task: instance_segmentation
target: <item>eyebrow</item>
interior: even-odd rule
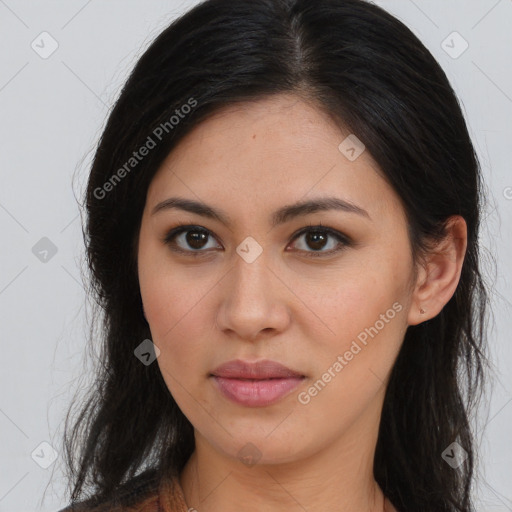
[[[342,211],[359,215],[371,220],[370,216],[366,210],[350,202],[333,196],[318,199],[302,201],[289,205],[280,208],[273,213],[271,217],[271,223],[273,227],[289,221],[294,218],[305,215],[315,213],[320,211],[335,210]],[[213,208],[213,207],[199,201],[177,197],[171,197],[157,204],[152,210],[151,215],[155,214],[162,211],[172,209],[178,209],[193,213],[216,220],[228,226],[233,225],[230,217],[222,210]]]

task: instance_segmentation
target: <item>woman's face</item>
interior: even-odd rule
[[[223,455],[263,463],[292,462],[344,442],[357,443],[359,438],[376,435],[387,380],[407,329],[413,271],[405,214],[397,195],[378,173],[369,153],[352,141],[323,114],[294,96],[280,95],[254,103],[230,108],[200,124],[175,148],[158,171],[149,188],[139,236],[138,265],[141,294],[152,337],[160,352],[157,361],[168,389],[201,438]],[[256,381],[211,376],[221,364],[234,360],[250,362],[272,360],[296,372],[299,377],[263,381],[264,374]],[[225,220],[176,207],[161,208],[153,214],[156,205],[170,198],[202,203]],[[354,208],[290,209],[287,215],[275,216],[278,211],[306,201],[322,201],[328,197],[351,204]],[[166,242],[165,236],[180,224],[193,225]]]

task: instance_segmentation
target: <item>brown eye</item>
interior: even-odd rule
[[[328,256],[338,252],[348,246],[352,245],[351,240],[337,231],[320,225],[321,226],[311,226],[301,231],[295,236],[294,240],[298,240],[303,237],[304,242],[299,250],[307,254],[305,256],[317,257]]]
[[[208,235],[206,232],[197,230],[190,230],[185,232],[184,240],[188,245],[194,249],[202,249],[208,239]]]
[[[183,226],[183,225],[171,230],[166,236],[164,240],[165,243],[171,246],[172,250],[178,252],[187,253],[195,256],[207,252],[207,244],[210,238],[213,238],[210,232],[204,228],[197,226]]]
[[[315,250],[320,250],[324,248],[328,239],[330,235],[326,234],[322,232],[314,231],[310,231],[304,235],[306,235],[305,241],[307,245]]]
[[[353,244],[350,238],[331,228],[320,226],[310,226],[300,231],[292,240],[298,240],[304,236],[304,241],[302,246],[297,249],[308,257],[315,257],[330,256]],[[209,240],[215,240],[210,231],[199,226],[189,225],[180,225],[168,232],[164,239],[164,243],[170,246],[173,251],[195,257],[210,254],[212,249],[223,249],[220,245],[208,247]]]

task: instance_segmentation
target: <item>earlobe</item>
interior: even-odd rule
[[[409,325],[416,325],[437,315],[451,299],[458,285],[467,246],[467,224],[462,216],[451,216],[446,225],[445,237],[427,257],[426,267],[422,267],[412,299],[408,322]]]

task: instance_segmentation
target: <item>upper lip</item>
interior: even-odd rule
[[[237,359],[224,363],[212,371],[212,375],[225,378],[256,379],[284,378],[289,377],[305,377],[300,373],[295,371],[277,362],[269,360],[263,360],[254,362],[250,362]]]

